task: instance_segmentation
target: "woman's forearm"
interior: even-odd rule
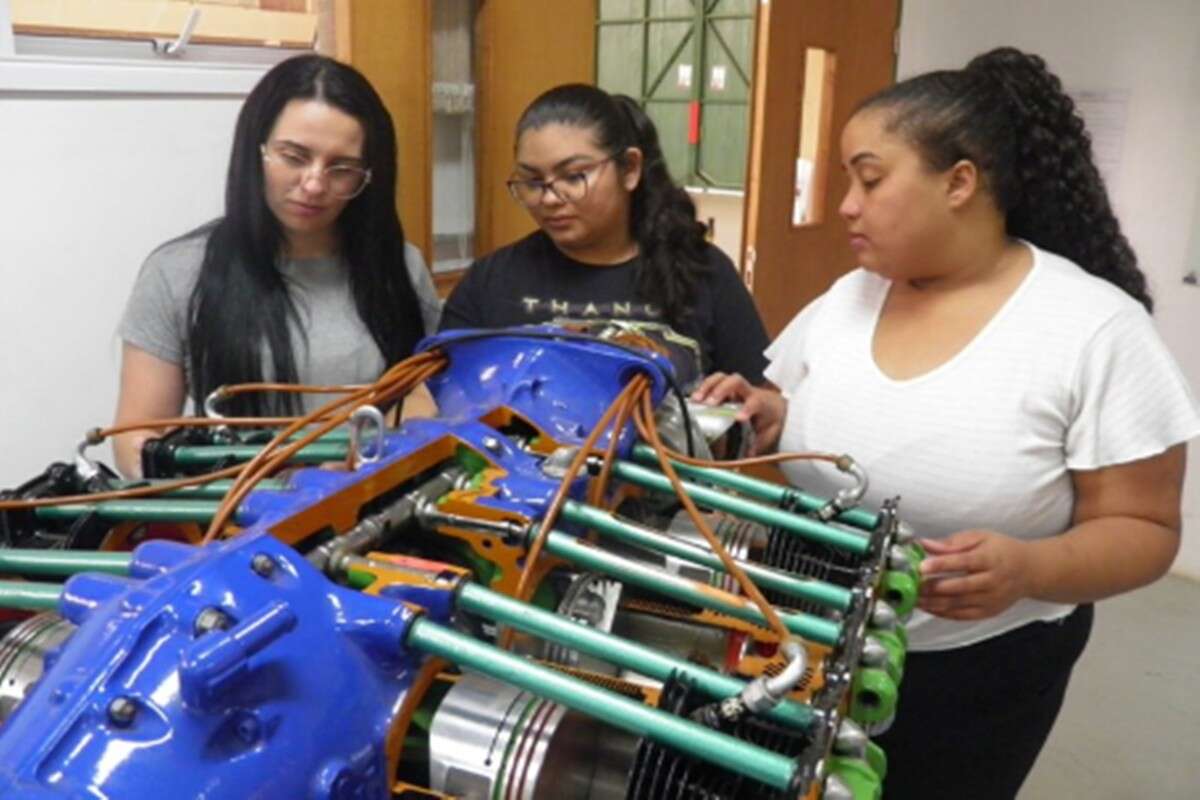
[[[1133,517],[1103,517],[1082,522],[1061,535],[1029,542],[1030,554],[1026,593],[1032,598],[1051,602],[1078,603],[1095,601],[1143,586],[1164,575],[1170,567],[1179,548],[1181,533],[1163,524]]]

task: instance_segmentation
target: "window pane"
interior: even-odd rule
[[[598,14],[600,19],[621,19],[640,18],[644,11],[644,0],[600,0]]]
[[[597,84],[612,93],[622,93],[639,99],[642,93],[643,53],[643,26],[639,23],[605,25],[598,27],[597,70]]]

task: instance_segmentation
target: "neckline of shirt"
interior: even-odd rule
[[[611,263],[591,263],[578,260],[561,250],[543,230],[537,232],[542,238],[544,247],[548,248],[550,252],[569,265],[571,268],[593,272],[607,271],[635,265],[641,257],[640,252],[623,261]]]
[[[333,255],[327,255],[323,256],[319,256],[299,258],[290,258],[284,259],[281,263],[281,268],[286,270],[293,269],[305,269],[340,266],[342,262],[339,256]]]
[[[1019,303],[1040,272],[1043,259],[1040,249],[1025,240],[1019,242],[1031,252],[1032,264],[1028,273],[1022,278],[1021,282],[991,318],[967,344],[945,361],[925,372],[910,378],[898,379],[890,377],[879,366],[873,354],[873,341],[878,324],[892,281],[881,280],[877,291],[876,306],[871,315],[870,323],[866,330],[864,339],[859,345],[865,348],[866,358],[872,372],[878,380],[889,386],[900,388],[916,386],[936,378],[942,374],[948,372],[967,359],[993,332]]]

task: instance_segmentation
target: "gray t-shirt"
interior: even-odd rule
[[[299,383],[322,385],[370,383],[385,370],[384,359],[356,309],[350,289],[348,267],[335,257],[290,260],[281,265],[298,312],[300,322],[289,320]],[[189,398],[192,386],[188,353],[188,304],[202,264],[207,237],[201,235],[171,242],[155,250],[145,261],[134,286],[117,331],[122,340],[163,360],[184,367]],[[419,249],[406,242],[405,251],[407,269],[419,301],[424,329],[428,334],[437,330],[441,304]],[[329,402],[329,396],[307,395],[302,403],[307,411]],[[273,369],[267,343],[262,343],[264,380],[271,380]]]

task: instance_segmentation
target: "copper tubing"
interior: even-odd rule
[[[282,425],[287,427],[267,448],[272,448],[311,421],[326,421],[326,410],[339,408],[351,401],[344,397],[304,417],[232,418],[183,417],[138,421],[90,431],[87,436],[88,443],[97,444],[114,435],[140,429],[164,429],[187,426],[270,427]],[[260,457],[245,464],[235,465],[215,472],[152,485],[135,487],[107,492],[23,500],[0,500],[0,510],[25,510],[58,505],[149,497],[228,478],[241,480],[255,462],[261,463],[267,457],[261,452]],[[393,366],[374,384],[358,388],[354,395],[367,394],[379,387],[381,398],[386,399],[407,390],[406,380],[411,370],[428,365],[429,369],[421,370],[422,380],[440,369],[446,361],[441,353],[426,352],[409,358]],[[282,390],[291,385],[263,383],[259,384],[242,384],[226,387],[226,391]],[[297,384],[296,391],[319,392],[326,388],[332,393],[342,393],[347,387],[319,387]],[[338,420],[330,429],[345,420]]]
[[[297,417],[249,417],[223,418],[201,417],[176,417],[140,420],[101,429],[94,429],[87,434],[88,444],[98,445],[108,438],[135,430],[156,430],[183,427],[272,427],[290,424]]]
[[[594,506],[600,506],[606,492],[621,435],[631,415],[636,408],[639,401],[639,396],[649,385],[648,379],[643,375],[636,375],[632,382],[637,385],[628,401],[621,405],[614,423],[611,429],[609,444],[605,451],[601,469],[589,488],[588,503]]]
[[[426,352],[411,357],[393,366],[376,382],[335,400],[294,421],[282,430],[247,463],[222,501],[205,534],[202,543],[208,543],[215,539],[231,517],[237,507],[258,481],[277,470],[300,449],[348,420],[352,412],[346,409],[364,402],[390,401],[400,396],[442,368],[446,360],[440,353]],[[290,436],[318,419],[322,421],[320,425],[286,446],[280,447]]]
[[[188,487],[200,485],[221,479],[236,477],[243,469],[243,465],[236,465],[208,474],[195,476],[175,481],[106,492],[35,499],[15,500],[0,500],[0,511],[33,509],[43,507],[81,503],[87,503],[148,497],[176,491]]]
[[[692,466],[728,469],[738,469],[746,467],[780,463],[798,460],[808,460],[825,461],[836,465],[845,472],[842,466],[848,461],[848,456],[821,452],[787,452],[734,460],[711,460],[696,458],[673,450],[664,446],[663,449],[669,458]],[[651,441],[645,420],[640,416],[635,414],[634,421],[640,436],[647,441]]]
[[[280,468],[300,449],[349,419],[353,410],[335,411],[351,405],[357,406],[360,400],[367,402],[381,402],[399,397],[442,368],[444,359],[421,354],[398,364],[374,384],[315,410],[283,430],[251,460],[227,494],[204,537],[205,544],[215,538],[241,502],[258,481]],[[276,448],[293,433],[318,418],[325,420],[321,425],[276,452]]]
[[[606,410],[573,457],[533,540],[525,557],[525,562],[513,595],[516,600],[524,601],[530,590],[529,582],[548,535],[559,515],[567,497],[572,483],[590,455],[598,438],[624,407],[632,405],[649,384],[643,377],[640,382],[637,375],[622,390]],[[506,627],[501,634],[498,643],[499,648],[507,649],[511,643],[513,630]]]
[[[791,635],[773,607],[727,551],[708,525],[702,514],[684,490],[680,479],[672,466],[668,452],[659,435],[654,418],[654,410],[649,394],[642,394],[641,406],[635,420],[640,417],[639,430],[644,430],[644,435],[653,447],[658,455],[662,472],[667,476],[697,529],[704,537],[713,551],[720,559],[727,574],[733,576],[743,591],[758,607],[772,629],[786,642],[791,639]]]
[[[217,399],[227,399],[240,394],[271,391],[285,393],[330,394],[348,394],[370,387],[370,384],[347,385],[320,385],[294,384],[270,382],[252,382],[250,383],[233,384],[221,387],[217,391]]]

